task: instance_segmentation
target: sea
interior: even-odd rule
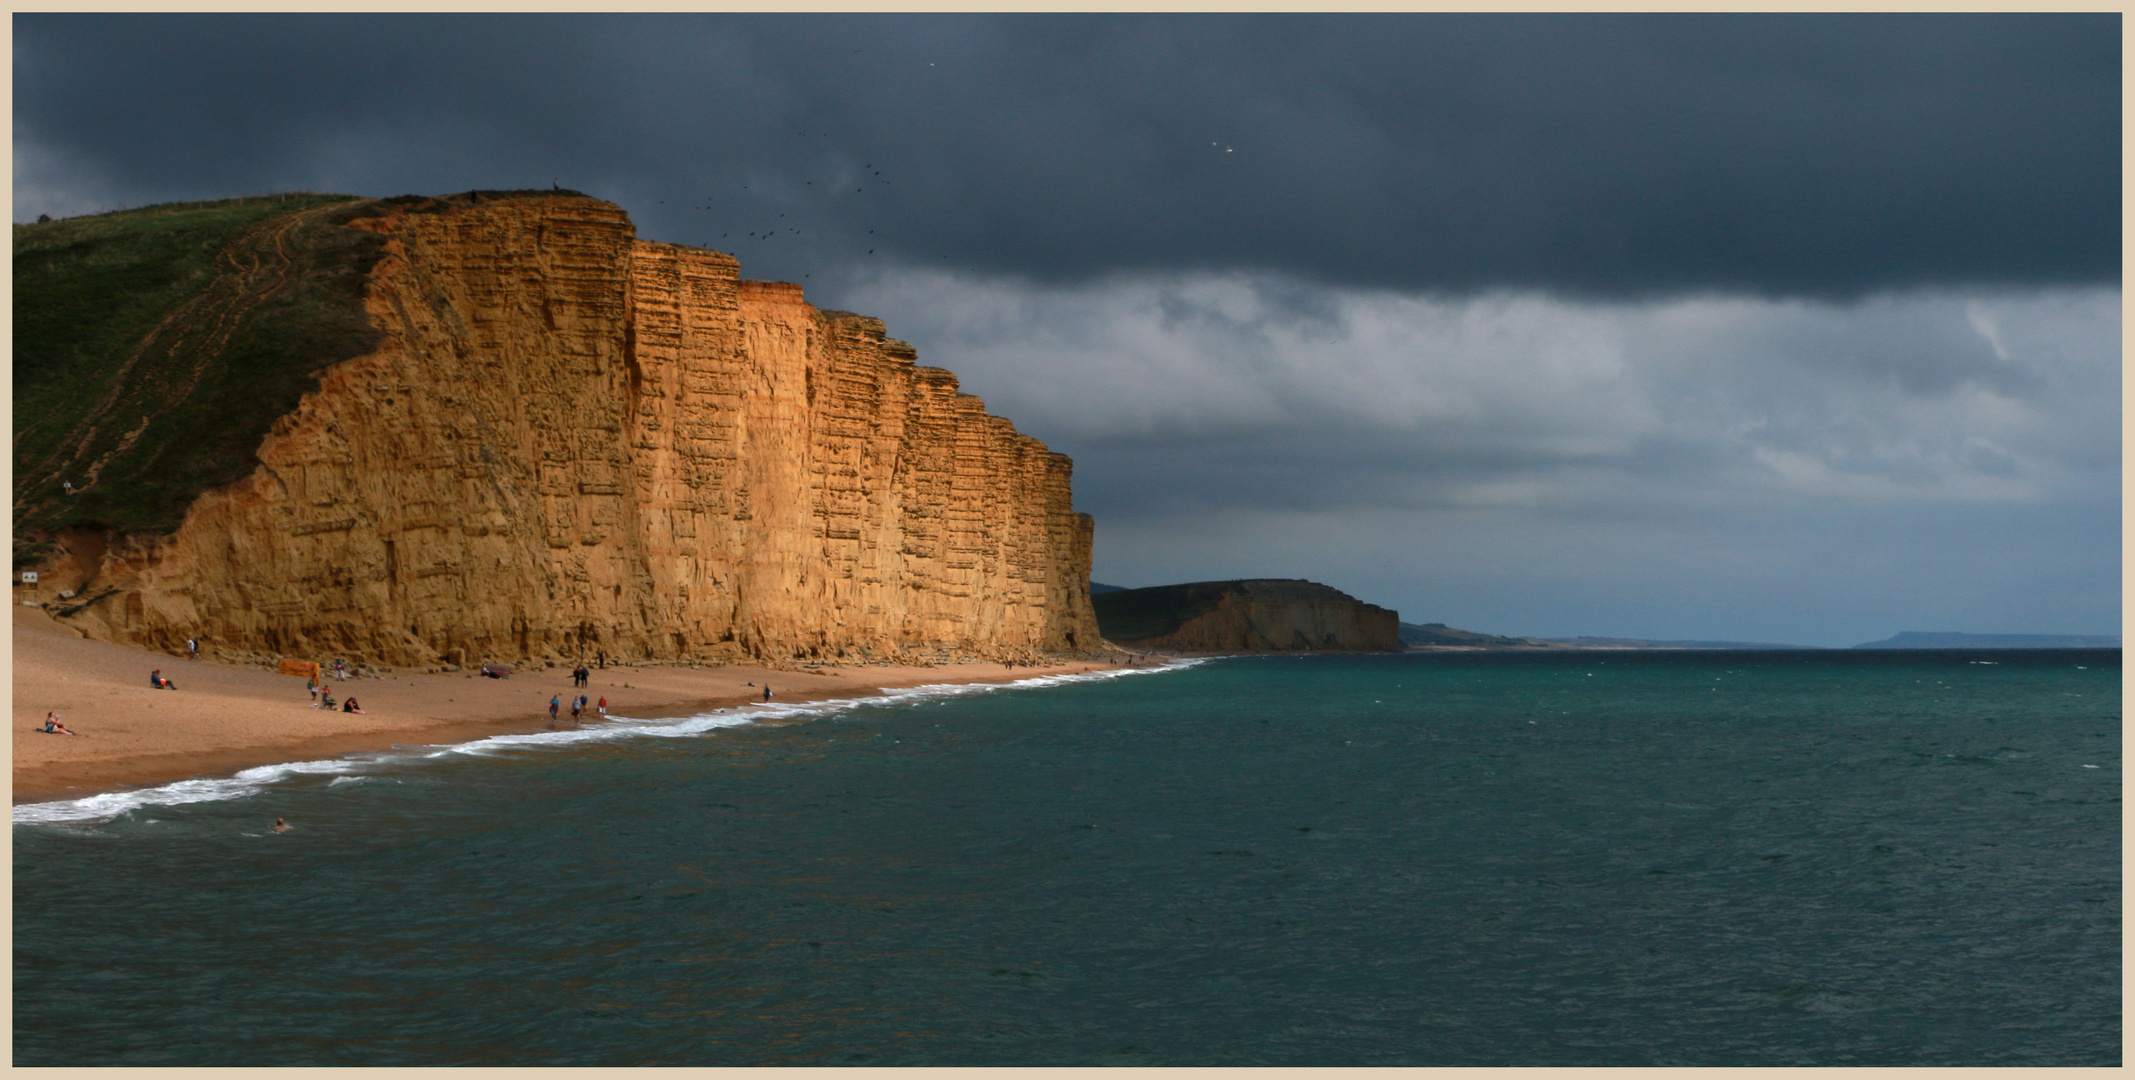
[[[13,809],[15,1065],[1713,1066],[2118,1065],[2122,1057],[2120,651],[1472,653],[1225,658],[989,687],[927,687],[869,700],[738,709],[282,766],[93,799]]]

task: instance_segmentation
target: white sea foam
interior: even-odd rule
[[[1076,674],[1038,676],[1006,683],[939,684],[883,689],[876,695],[795,703],[758,703],[679,718],[637,719],[610,714],[608,721],[571,729],[496,736],[459,744],[406,747],[354,754],[335,759],[293,762],[249,768],[226,778],[185,780],[154,787],[65,800],[14,806],[14,824],[60,824],[104,821],[143,807],[231,800],[256,795],[270,786],[301,777],[332,776],[327,787],[352,785],[383,769],[456,755],[482,757],[641,738],[685,738],[764,721],[810,719],[861,708],[909,704],[922,700],[1045,687],[1180,670],[1206,663],[1200,659],[1181,659],[1160,666],[1112,669]]]

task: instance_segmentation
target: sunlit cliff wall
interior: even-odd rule
[[[345,654],[396,665],[607,656],[706,659],[887,658],[911,647],[1007,658],[1099,647],[1087,593],[1093,523],[1071,509],[1069,460],[1016,431],[869,317],[813,309],[796,285],[739,281],[736,260],[717,252],[639,241],[621,209],[587,197],[516,197],[357,220],[386,237],[386,255],[373,270],[365,306],[386,337],[375,351],[325,370],[320,388],[273,428],[250,478],[199,497],[174,536],[146,539],[74,537],[67,559],[89,603],[67,618],[93,636],[171,648],[188,636],[231,650]]]

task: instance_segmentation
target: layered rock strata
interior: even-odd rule
[[[1258,579],[1162,586],[1105,593],[1092,598],[1104,637],[1117,644],[1138,649],[1197,652],[1401,651],[1398,613],[1362,602],[1326,585],[1295,579]]]
[[[607,656],[699,660],[863,659],[931,648],[1001,659],[1099,647],[1087,591],[1093,523],[1071,509],[1070,461],[996,417],[872,318],[813,308],[794,284],[742,281],[730,255],[638,240],[623,210],[595,199],[560,195],[406,208],[355,221],[385,237],[386,256],[371,271],[366,310],[385,336],[376,351],[324,370],[319,388],[273,428],[248,479],[201,496],[171,537],[75,537],[51,567],[80,594],[57,610],[92,636],[172,648],[190,636],[230,650],[345,655],[397,665]]]

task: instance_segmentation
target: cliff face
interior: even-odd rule
[[[1095,611],[1107,640],[1134,648],[1205,652],[1400,651],[1398,613],[1365,603],[1323,584],[1291,579],[1193,583],[1105,593],[1094,597]]]
[[[855,658],[935,646],[1000,658],[1099,645],[1086,591],[1093,524],[1070,508],[1070,462],[986,411],[948,372],[925,367],[875,319],[812,308],[796,285],[739,281],[736,260],[716,252],[639,241],[619,207],[565,195],[399,208],[353,223],[385,238],[364,303],[384,339],[372,352],[324,370],[319,389],[273,427],[251,477],[199,497],[171,537],[76,537],[52,568],[85,586],[70,620],[95,636],[169,647],[192,635],[226,648],[310,654],[332,652],[398,665],[581,656],[723,659]]]

